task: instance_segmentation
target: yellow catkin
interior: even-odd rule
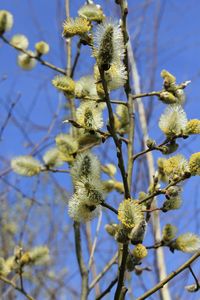
[[[10,41],[10,45],[11,44],[15,47],[17,47],[24,50],[28,48],[29,44],[29,42],[26,36],[21,34],[17,34],[15,35],[14,35]]]
[[[176,235],[177,229],[176,227],[170,224],[166,224],[163,229],[162,234],[162,239],[164,242],[168,242],[174,239]]]
[[[86,18],[90,21],[93,21],[100,22],[104,20],[105,16],[100,6],[92,3],[93,4],[86,4],[80,8],[78,12],[79,16]]]
[[[200,152],[196,152],[198,153],[195,153],[190,156],[189,163],[189,167],[190,171],[193,176],[199,175],[200,177]]]
[[[6,10],[0,10],[0,34],[1,34],[7,31],[11,30],[11,29],[13,25],[13,17],[11,13]]]
[[[145,246],[141,244],[137,244],[133,250],[132,253],[135,258],[140,260],[146,257],[148,253],[148,252]]]
[[[200,237],[192,233],[188,232],[188,233],[183,234],[178,237],[173,244],[174,249],[175,249],[188,253],[190,253],[198,251],[200,248]]]
[[[174,84],[176,81],[176,77],[171,74],[171,73],[166,70],[162,70],[161,72],[161,76],[164,80],[164,84],[165,83],[169,85]]]
[[[170,176],[174,174],[175,174],[179,176],[183,175],[185,172],[189,171],[188,164],[187,160],[181,155],[177,155],[165,160],[163,160],[163,170],[166,175]]]
[[[33,58],[35,55],[35,53],[29,50],[28,53],[29,54],[23,53],[19,54],[17,60],[17,62],[20,67],[25,70],[31,70],[35,67],[37,62],[35,58]]]
[[[185,129],[186,134],[200,134],[200,120],[196,119],[192,119],[188,121],[186,127],[186,131]]]
[[[65,22],[63,24],[63,36],[66,38],[70,38],[76,35],[81,35],[87,32],[91,29],[91,25],[89,21],[85,18],[81,17],[77,17],[75,20],[71,18],[67,18]]]
[[[136,224],[138,224],[144,217],[141,206],[137,201],[133,201],[132,199],[125,199],[124,201],[120,203],[118,211],[118,218],[122,223],[124,225],[128,228],[134,228]]]
[[[48,53],[50,48],[48,44],[46,42],[42,41],[39,42],[35,44],[35,48],[37,52],[39,55],[43,55]]]
[[[11,166],[14,172],[15,172],[23,176],[33,176],[39,174],[41,170],[41,166],[38,160],[30,156],[19,156],[11,160]]]
[[[52,81],[52,83],[58,90],[63,92],[67,94],[69,97],[73,97],[75,92],[75,82],[70,77],[66,76],[57,75]]]

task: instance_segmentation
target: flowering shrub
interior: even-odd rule
[[[63,121],[68,131],[57,134],[53,148],[49,148],[40,159],[36,159],[30,155],[19,156],[11,159],[12,170],[19,175],[30,177],[45,172],[60,172],[65,171],[72,178],[73,192],[67,204],[69,216],[73,219],[74,224],[76,253],[82,280],[81,299],[87,299],[90,291],[88,269],[84,262],[81,251],[80,238],[80,225],[100,217],[108,209],[118,217],[118,224],[110,218],[110,223],[104,227],[113,240],[113,244],[118,244],[118,262],[119,268],[116,281],[115,300],[124,298],[127,291],[125,278],[126,271],[138,274],[144,271],[138,268],[148,256],[148,249],[167,247],[171,252],[178,251],[195,254],[194,260],[198,257],[200,249],[200,237],[192,232],[177,234],[178,230],[173,224],[169,223],[165,225],[161,232],[158,226],[155,232],[155,243],[152,247],[147,245],[145,239],[151,220],[158,220],[157,213],[166,213],[170,215],[170,210],[181,210],[183,183],[192,177],[200,175],[200,153],[193,153],[188,161],[179,151],[178,140],[189,138],[195,134],[200,134],[200,120],[196,119],[188,120],[183,107],[185,99],[184,90],[190,82],[177,83],[175,76],[166,70],[161,71],[163,85],[160,91],[141,94],[132,94],[128,41],[128,32],[126,26],[126,20],[127,10],[126,1],[116,1],[121,11],[122,20],[112,20],[106,17],[100,6],[89,1],[78,10],[78,16],[74,19],[68,17],[63,24],[63,39],[67,44],[73,37],[78,37],[80,45],[91,48],[91,57],[95,60],[92,74],[86,74],[75,81],[71,70],[65,71],[43,60],[43,56],[51,50],[46,41],[40,41],[36,43],[34,52],[28,49],[29,43],[27,38],[23,35],[15,35],[9,40],[6,36],[6,32],[12,29],[13,17],[8,11],[0,10],[0,35],[1,39],[19,52],[17,60],[19,67],[25,70],[32,70],[38,62],[59,72],[52,80],[53,87],[66,98],[69,104],[71,116]],[[135,153],[134,148],[134,132],[135,128],[133,119],[135,99],[148,96],[156,96],[156,101],[160,101],[167,106],[164,112],[158,120],[158,126],[162,132],[164,141],[160,144],[149,138],[143,151]],[[0,274],[6,280],[12,271],[22,277],[23,271],[26,266],[30,267],[39,263],[49,263],[48,249],[43,245],[26,251],[22,248],[16,250],[13,256],[6,258],[0,257]],[[136,200],[133,194],[133,181],[137,179],[132,169],[135,163],[140,157],[157,150],[161,154],[157,162],[157,168],[147,190],[141,191]],[[95,147],[106,146],[107,139],[112,139],[113,143],[112,153],[117,157],[117,166],[110,164],[105,165],[95,153]],[[112,91],[118,89],[124,90],[127,98],[123,101],[111,99]],[[118,196],[118,206],[114,207],[110,205],[110,198],[113,192]],[[163,203],[159,206],[155,198],[159,195],[163,195]],[[14,286],[28,298],[23,286],[19,287]],[[105,174],[109,176],[109,180],[102,180]],[[162,288],[161,284],[155,291]],[[164,279],[159,274],[159,280]],[[200,288],[197,284],[195,291]],[[120,178],[116,176],[117,171]]]

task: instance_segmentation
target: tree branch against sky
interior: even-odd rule
[[[3,0],[0,7],[0,85],[1,93],[0,112],[1,116],[0,129],[0,166],[1,205],[0,218],[0,295],[2,299],[61,299],[66,297],[70,299],[155,299],[199,299],[200,275],[198,268],[200,245],[198,210],[200,163],[199,141],[200,123],[197,105],[199,72],[197,27],[199,23],[197,11],[199,4],[195,0],[180,5],[179,1],[128,1],[124,0],[108,1],[57,1],[49,3],[45,0],[38,7],[34,1],[9,2]]]

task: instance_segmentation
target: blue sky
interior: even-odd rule
[[[140,74],[143,92],[160,89],[162,85],[160,75],[161,69],[167,69],[177,77],[177,82],[192,80],[186,91],[187,98],[185,106],[188,118],[200,118],[200,106],[199,102],[200,92],[200,37],[199,33],[200,25],[200,2],[196,0],[141,1],[137,0],[129,2],[129,12],[128,23],[131,41],[137,60],[138,69]],[[63,109],[64,100],[51,85],[51,80],[56,73],[38,64],[34,70],[27,72],[20,69],[16,63],[16,51],[5,45],[0,41],[0,124],[1,127],[7,115],[7,109],[20,93],[20,98],[13,111],[13,116],[6,127],[3,133],[0,150],[0,155],[5,158],[0,164],[0,169],[8,168],[10,158],[17,155],[30,153],[34,144],[39,142],[45,137],[47,129],[56,111],[60,114],[50,135],[48,141],[41,145],[40,158],[43,146],[53,145],[55,135],[62,131],[66,131],[66,127],[61,123],[67,112]],[[65,18],[64,0],[51,1],[47,0],[1,0],[0,9],[8,9],[14,16],[14,29],[5,35],[9,38],[14,34],[21,33],[28,37],[30,44],[30,49],[34,49],[34,44],[40,40],[44,40],[50,44],[51,52],[45,56],[46,60],[63,68],[66,64],[66,57],[64,44],[61,36],[62,28],[62,23]],[[198,214],[200,207],[198,202],[199,194],[199,178],[193,178],[184,185],[184,204],[180,211],[162,215],[162,225],[171,222],[177,225],[180,233],[191,231],[200,234]],[[158,142],[163,140],[163,136],[157,127],[159,116],[166,106],[155,99],[144,99],[146,109],[152,104],[152,114],[149,125],[149,133],[152,138],[156,138]],[[94,60],[89,58],[91,51],[83,46],[78,68],[75,74],[75,78],[91,73]],[[187,140],[180,140],[180,150],[188,158],[192,152],[199,152],[199,137],[193,137]],[[168,273],[173,270],[189,257],[179,252],[172,254],[166,249]],[[117,17],[119,12],[113,4],[114,1],[99,1],[107,15],[113,18]],[[85,1],[70,1],[71,16],[76,16],[77,10]],[[63,174],[55,177],[62,186],[70,187],[71,183],[68,176],[67,182]],[[20,188],[26,192],[34,182],[24,178],[20,183]],[[181,299],[198,299],[199,295],[189,295],[183,292]],[[145,276],[145,283],[149,288],[152,284],[151,273]],[[176,281],[175,289],[179,295],[181,289],[181,282]],[[53,193],[50,186],[46,191],[50,199]],[[38,191],[37,197],[42,201],[42,190]],[[113,156],[112,150],[108,150],[108,160]],[[123,94],[119,91],[113,95],[120,98]],[[68,220],[64,212],[62,216],[66,225]],[[150,231],[149,229],[146,244],[150,243]],[[106,223],[107,219],[114,220],[110,214],[102,223]],[[102,225],[101,239],[105,238],[104,230]],[[15,183],[15,179],[10,173],[9,180]],[[137,288],[135,294],[141,294],[141,288]],[[145,175],[144,165],[140,180]],[[71,43],[75,49],[76,39]],[[57,212],[52,200],[52,208]],[[136,144],[139,151],[139,143],[137,139]],[[197,266],[194,268],[200,276]],[[60,217],[59,226],[63,225]],[[112,194],[111,201],[116,197]],[[6,74],[6,80],[1,80]],[[110,143],[106,149],[111,149]],[[99,261],[99,268],[103,267]],[[96,221],[92,224],[95,228]],[[39,239],[43,240],[43,234]],[[155,158],[159,155],[155,154]]]

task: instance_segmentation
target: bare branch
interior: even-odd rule
[[[78,222],[74,222],[74,229],[75,239],[76,255],[78,262],[80,272],[82,280],[81,295],[81,300],[87,300],[88,292],[89,292],[88,283],[88,271],[83,259],[82,252],[81,242],[80,229],[80,225]]]
[[[28,51],[16,46],[11,44],[8,39],[4,37],[6,36],[0,35],[0,37],[5,43],[14,48],[18,51],[19,51],[25,54],[31,58],[35,59],[41,63],[43,65],[47,67],[64,75],[66,75],[66,71],[65,70],[58,67],[46,61],[45,61],[40,57],[34,54],[34,55],[29,53]]]
[[[96,300],[100,300],[101,299],[107,294],[111,291],[112,287],[117,283],[118,279],[118,277],[115,278],[115,279],[111,281],[111,282],[105,290],[97,297],[96,296]]]
[[[27,293],[22,287],[18,287],[13,281],[8,279],[5,277],[1,275],[0,276],[0,280],[7,284],[11,286],[16,290],[20,292],[22,294],[29,300],[35,300],[32,296]]]
[[[114,263],[115,265],[118,256],[118,252],[116,252],[109,262],[105,265],[104,269],[100,272],[92,282],[89,287],[89,290],[91,290],[96,284],[105,274],[112,266]]]
[[[146,299],[153,294],[158,291],[162,288],[163,288],[165,284],[171,280],[180,273],[189,267],[193,261],[194,262],[200,255],[200,251],[199,251],[195,254],[187,261],[175,271],[174,271],[171,273],[163,280],[151,289],[141,296],[142,297],[137,298],[137,300],[142,300]]]

